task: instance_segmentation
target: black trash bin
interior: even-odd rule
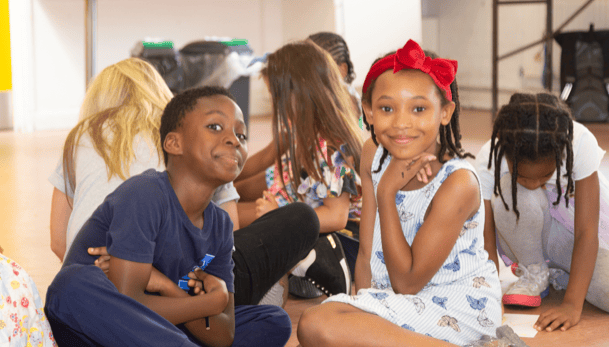
[[[247,45],[228,45],[219,41],[196,41],[188,44],[179,51],[181,59],[184,76],[184,89],[205,85],[205,81],[216,72],[217,69],[224,64],[227,57],[230,53],[235,52],[239,55],[253,55],[252,49]],[[249,92],[250,88],[249,84],[250,80],[249,76],[241,76],[230,84],[229,90],[235,97],[238,104],[242,110],[246,125],[248,125],[249,115]]]
[[[163,43],[153,44],[142,42],[137,43],[131,52],[131,56],[139,58],[148,62],[156,69],[163,78],[171,91],[176,94],[185,89],[184,74],[179,53],[173,47],[173,43],[167,41]]]
[[[592,24],[589,31],[579,31],[560,33],[554,38],[562,47],[560,77],[562,94],[561,98],[566,101],[572,111],[574,118],[581,122],[609,122],[609,30],[596,31]]]

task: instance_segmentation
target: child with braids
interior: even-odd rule
[[[455,78],[457,61],[426,57],[418,44],[410,39],[403,48],[374,62],[364,82],[362,104],[372,137],[364,145],[360,168],[363,194],[359,253],[356,266],[356,295],[334,295],[322,304],[306,310],[299,321],[298,338],[303,346],[331,345],[336,346],[384,346],[388,345],[435,346],[470,343],[484,335],[495,336],[495,328],[501,324],[500,285],[496,270],[483,247],[484,207],[475,170],[464,158],[470,154],[463,151],[460,144],[458,95]]]
[[[578,323],[585,300],[604,310],[609,312],[609,246],[609,183],[598,170],[605,151],[600,148],[594,135],[584,126],[572,120],[569,110],[554,95],[542,94],[513,94],[509,103],[501,108],[494,123],[492,137],[478,153],[477,166],[483,188],[482,193],[486,208],[485,231],[485,248],[493,260],[497,262],[497,242],[502,253],[513,263],[512,271],[520,278],[509,287],[503,298],[503,304],[539,307],[542,298],[548,294],[550,281],[557,288],[567,288],[562,304],[541,314],[535,325],[538,330],[552,331],[560,328],[563,332]]]

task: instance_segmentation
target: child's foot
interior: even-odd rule
[[[520,264],[516,267],[511,267],[514,274],[520,278],[517,281],[511,284],[503,296],[502,302],[506,305],[515,305],[533,307],[538,307],[541,303],[541,299],[548,295],[549,291],[549,270],[546,262],[531,264],[527,266]]]
[[[350,271],[339,238],[333,234],[328,234],[320,237],[311,253],[307,258],[314,257],[301,279],[297,277],[299,271],[293,271],[293,275],[290,279],[290,293],[297,296],[310,298],[319,296],[317,291],[311,289],[317,289],[328,296],[341,293],[345,293],[349,294],[351,289],[351,280]],[[302,285],[303,278],[309,282],[309,285]]]

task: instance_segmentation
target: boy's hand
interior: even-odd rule
[[[572,304],[563,302],[559,307],[550,309],[542,313],[533,327],[539,331],[545,330],[549,332],[556,330],[560,327],[560,331],[565,331],[574,326],[579,322],[581,316],[582,308]]]
[[[263,198],[256,199],[256,219],[267,213],[273,210],[278,208],[278,204],[273,195],[269,192],[265,190],[263,193]]]
[[[194,272],[189,273],[189,277],[190,277],[194,280],[198,280],[202,282],[203,289],[206,293],[210,293],[216,291],[223,291],[228,293],[225,282],[221,279],[217,277],[207,273],[200,269],[195,269]],[[191,276],[195,277],[193,278]]]
[[[107,274],[109,270],[110,265],[109,260],[110,262],[111,257],[108,253],[106,247],[90,247],[87,252],[91,255],[96,256],[94,255],[100,256],[97,260],[96,258],[94,265],[98,267],[103,270],[103,272]]]
[[[428,172],[431,176],[431,168],[428,164],[437,158],[433,155],[425,154],[416,157],[410,160],[404,160],[392,158],[379,183],[378,188],[379,192],[389,192],[394,193],[401,189],[416,176],[424,177],[424,181],[427,181]]]
[[[203,282],[203,292],[200,294],[213,295],[217,299],[216,302],[218,306],[219,311],[223,311],[228,303],[229,297],[225,282],[221,279],[217,277],[207,273],[200,269],[195,269],[194,272],[189,273],[189,278],[193,274],[195,278]]]
[[[199,279],[196,276],[194,272],[190,272],[189,271],[188,276],[190,278],[188,282],[188,286],[194,289],[194,293],[197,294],[205,293],[203,289],[203,282]]]

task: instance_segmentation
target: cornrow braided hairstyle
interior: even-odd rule
[[[330,32],[318,32],[320,33],[313,34],[307,37],[330,54],[338,66],[339,64],[345,63],[347,67],[347,74],[344,79],[347,84],[351,84],[355,78],[355,74],[353,64],[350,58],[349,49],[343,37],[337,34]]]
[[[457,156],[462,159],[467,157],[476,158],[470,153],[463,150],[461,143],[461,138],[459,122],[460,108],[457,79],[455,78],[450,87],[452,95],[452,100],[455,104],[455,108],[450,123],[446,125],[441,125],[439,130],[440,144],[440,149],[437,156],[441,164],[445,162],[444,158],[447,153],[450,157]],[[372,80],[367,90],[362,97],[362,101],[371,104],[371,98],[375,84],[375,80]],[[363,120],[367,130],[371,132],[371,137],[374,143],[378,146],[378,142],[375,135],[373,125],[369,124],[364,114]],[[379,167],[372,173],[379,173],[384,162],[388,155],[388,151],[384,147],[382,156],[380,160]],[[445,93],[436,85],[436,89],[441,98],[442,106],[446,105],[449,101],[446,97]],[[435,52],[425,51],[425,55],[433,59],[439,58]],[[380,60],[385,57],[395,53],[395,50],[380,58],[376,59],[372,65],[376,64]]]
[[[501,108],[494,123],[491,144],[488,167],[494,164],[495,170],[494,174],[495,178],[494,192],[495,196],[500,195],[506,210],[510,210],[504,199],[500,184],[500,170],[503,157],[512,163],[512,208],[519,219],[519,213],[517,206],[517,188],[518,164],[522,162],[534,162],[548,158],[554,158],[556,165],[556,185],[558,192],[557,200],[552,204],[557,205],[560,201],[562,194],[560,175],[563,158],[566,150],[566,171],[567,185],[564,199],[568,207],[568,196],[574,192],[574,184],[572,176],[573,162],[573,151],[572,147],[573,131],[573,123],[569,109],[556,97],[548,93],[530,94],[523,94],[517,93],[512,96],[508,104]]]

